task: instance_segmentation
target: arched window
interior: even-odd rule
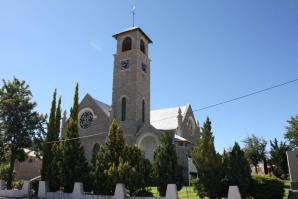
[[[140,45],[140,49],[145,55],[145,44],[143,40],[141,38]]]
[[[121,117],[121,121],[125,121],[126,119],[126,99],[124,96],[122,99],[122,103],[121,108],[122,106]]]
[[[123,41],[122,46],[122,52],[126,51],[131,50],[132,46],[132,41],[130,37],[126,37]]]
[[[143,100],[142,103],[142,121],[145,122],[145,100]]]

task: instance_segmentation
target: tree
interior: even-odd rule
[[[291,146],[291,147],[296,148],[298,148],[298,115],[294,116],[296,117],[292,116],[287,122],[288,122],[288,126],[286,127],[287,131],[285,135],[285,140],[286,138],[289,142]]]
[[[123,161],[121,163],[120,161],[118,172],[119,170],[119,176],[121,180],[122,181],[126,184],[126,188],[128,189],[130,196],[134,196],[137,192],[147,191],[146,188],[147,186],[151,185],[152,181],[152,168],[151,164],[149,160],[145,158],[144,152],[143,152],[135,145],[126,145],[124,149],[123,157]]]
[[[32,101],[32,94],[28,86],[25,81],[21,81],[16,78],[12,80],[7,82],[3,79],[3,86],[0,90],[0,125],[1,133],[3,137],[3,141],[6,145],[5,146],[5,153],[8,154],[8,158],[9,168],[7,180],[7,188],[10,189],[12,188],[12,182],[13,176],[14,164],[16,160],[23,161],[25,160],[24,148],[31,148],[40,144],[43,140],[45,117],[34,110],[36,103]]]
[[[4,153],[5,155],[4,150],[4,145],[2,133],[0,128],[0,167],[1,165],[4,160]]]
[[[264,172],[267,173],[268,173],[267,166],[266,147],[267,143],[264,139],[256,137],[253,133],[251,136],[249,136],[243,141],[245,144],[244,150],[246,158],[248,159],[250,163],[254,166],[256,175],[258,172],[257,167],[260,162],[263,161],[264,167]]]
[[[65,192],[72,192],[73,188],[74,182],[83,182],[86,191],[90,186],[90,169],[84,153],[84,149],[81,145],[79,137],[78,128],[78,101],[79,97],[78,88],[78,83],[76,86],[73,106],[72,107],[70,117],[67,122],[67,124],[65,136],[65,140],[62,145],[63,157],[63,169],[62,167],[63,175],[63,184]]]
[[[172,141],[172,140],[171,136],[167,133],[162,133],[160,137],[161,143],[155,151],[154,154],[154,171],[156,179],[156,183],[158,188],[158,190],[161,196],[165,196],[167,185],[168,184],[180,184],[179,179],[180,181],[178,162],[177,164],[177,159],[176,148]]]
[[[215,198],[218,196],[221,189],[221,180],[222,176],[221,167],[221,161],[220,156],[216,153],[214,145],[214,139],[213,134],[211,130],[212,129],[211,124],[209,117],[207,117],[202,129],[202,133],[200,138],[193,149],[192,154],[193,162],[197,169],[198,173],[198,177],[200,181],[204,186],[204,188],[208,194],[211,199]]]
[[[51,168],[51,175],[49,179],[50,190],[54,192],[58,190],[63,184],[64,177],[63,168],[64,164],[63,159],[64,159],[63,149],[63,143],[61,142],[58,142],[54,143],[51,149],[52,151],[53,156],[52,161],[50,164]]]
[[[270,141],[270,147],[271,145],[270,154],[270,162],[272,166],[272,171],[273,173],[276,177],[285,179],[287,176],[289,172],[288,169],[288,164],[287,159],[286,152],[291,150],[291,147],[284,142],[280,142],[279,144],[276,138],[272,141]]]
[[[238,143],[235,143],[233,147],[231,152],[229,154],[228,169],[228,173],[229,185],[236,185],[238,186],[241,193],[242,198],[246,198],[247,195],[250,187],[251,173],[250,167],[249,163],[245,157],[244,153],[241,149]]]
[[[96,158],[95,173],[95,184],[94,189],[95,193],[103,194],[108,195],[112,195],[114,192],[116,184],[117,183],[121,182],[125,184],[128,191],[131,196],[134,196],[137,192],[146,190],[146,187],[149,185],[151,177],[151,165],[149,161],[145,158],[144,154],[140,149],[135,146],[127,145],[124,138],[122,129],[119,127],[115,121],[113,121],[109,128],[109,132],[104,144],[101,148]]]
[[[220,180],[219,192],[218,194],[219,198],[222,197],[227,197],[229,186],[229,180],[230,162],[230,152],[228,152],[225,150],[224,150],[222,155],[221,156],[221,161],[220,166],[221,166],[219,174],[218,180]]]
[[[112,195],[115,189],[115,185],[117,178],[116,167],[119,166],[119,159],[123,156],[123,152],[125,145],[125,141],[122,129],[117,125],[115,121],[113,121],[109,128],[109,132],[105,140],[105,142],[97,156],[96,163],[95,176],[96,174],[94,188],[95,193],[99,194],[103,194]]]
[[[58,141],[59,137],[60,128],[61,110],[61,96],[59,99],[58,105],[56,109],[56,97],[57,93],[56,88],[53,95],[52,105],[51,106],[49,121],[47,125],[47,132],[45,142],[43,148],[43,156],[42,163],[41,176],[42,180],[47,181],[49,181],[51,189],[52,189],[52,185],[51,187],[52,182],[51,177],[53,177],[52,172],[52,166],[51,164],[53,160],[53,154],[52,150],[53,142]]]

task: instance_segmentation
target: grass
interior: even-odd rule
[[[199,198],[195,192],[194,193],[193,187],[186,187],[184,186],[178,193],[179,199],[199,199]],[[151,187],[151,192],[155,195],[153,196],[158,197],[159,195],[157,188],[158,187]]]
[[[284,181],[284,189],[285,191],[283,199],[288,199],[288,196],[290,188],[290,182],[288,181]]]
[[[193,189],[193,187],[186,187],[184,186],[178,193],[179,199],[200,199],[196,194]],[[285,193],[283,199],[288,199],[288,196],[290,188],[290,182],[288,181],[284,181],[284,187]],[[158,187],[151,187],[151,190],[155,197],[158,197],[159,195],[157,188]],[[209,198],[204,198],[207,199]]]

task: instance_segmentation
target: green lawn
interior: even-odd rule
[[[193,187],[183,187],[178,193],[179,199],[199,199],[199,198],[196,194],[193,189]],[[155,197],[159,196],[159,194],[156,187],[152,187],[151,190]]]
[[[199,199],[199,198],[196,194],[193,189],[193,187],[184,187],[178,192],[179,198],[180,199]],[[283,198],[284,199],[288,199],[288,195],[290,187],[290,185],[289,181],[284,181],[285,187],[285,194]],[[155,197],[159,196],[158,192],[156,187],[152,187],[151,190]],[[204,198],[207,199],[209,198]]]
[[[290,182],[288,181],[284,181],[285,189],[284,187],[285,192],[284,197],[283,199],[288,199],[288,197],[290,186]]]

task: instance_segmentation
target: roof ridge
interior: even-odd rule
[[[172,107],[158,109],[152,110],[150,111],[156,111],[163,110],[172,109],[176,109],[184,107],[186,108],[190,106],[190,104],[184,104],[186,105]]]

